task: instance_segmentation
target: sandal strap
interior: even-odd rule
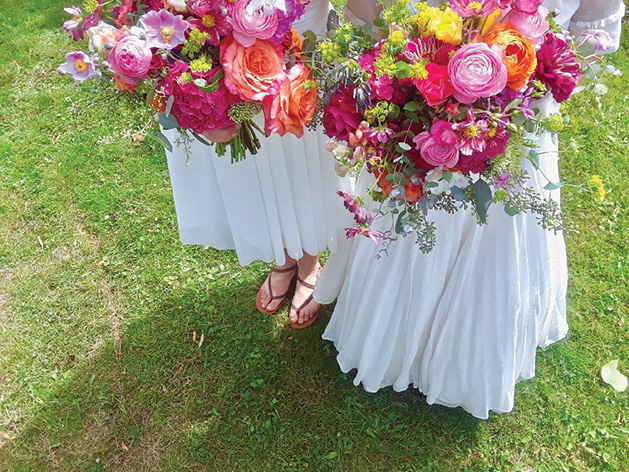
[[[269,293],[271,296],[271,300],[281,299],[285,298],[290,290],[290,284],[286,291],[281,295],[275,296],[273,293],[271,277],[273,273],[285,273],[290,271],[294,271],[297,267],[297,263],[291,267],[287,268],[281,268],[279,269],[275,267],[272,268],[270,274],[269,272],[268,281]]]
[[[299,308],[295,307],[292,303],[290,307],[294,310],[299,317],[300,312],[312,301],[313,301],[313,294],[311,294],[300,306]]]
[[[304,286],[312,290],[316,289],[315,288],[315,285],[308,283],[301,279],[298,274],[297,278],[298,282]]]

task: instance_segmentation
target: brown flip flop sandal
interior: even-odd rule
[[[297,269],[298,265],[296,263],[294,266],[286,268],[280,269],[273,267],[268,277],[269,292],[271,296],[271,301],[280,299],[283,301],[287,295],[290,290],[290,286],[297,275]],[[273,293],[271,281],[271,275],[274,273],[283,273],[290,272],[292,271],[296,271],[289,285],[289,288],[281,295],[274,295]],[[258,310],[262,313],[269,314],[273,314],[277,312],[281,306],[281,302],[275,310],[271,311],[266,310],[262,305],[261,300],[261,293],[259,289],[256,299],[256,305]]]
[[[292,303],[291,308],[295,311],[298,317],[301,312],[310,302],[314,300],[313,296],[316,283],[319,279],[322,270],[322,266],[320,264],[319,267],[316,279],[315,285],[308,283],[304,281],[297,275],[297,283],[298,283],[314,291],[299,307],[295,307]],[[319,310],[317,310],[306,322],[302,323],[290,323],[291,328],[298,330],[304,329],[310,326],[315,322],[319,315]]]

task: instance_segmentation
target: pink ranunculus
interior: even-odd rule
[[[426,64],[426,70],[428,74],[427,78],[415,82],[418,82],[418,88],[430,106],[435,106],[443,103],[455,92],[448,76],[448,67],[431,63]]]
[[[503,51],[497,46],[490,47],[484,43],[472,43],[464,46],[455,53],[448,65],[448,74],[454,90],[454,98],[463,103],[470,104],[482,97],[489,97],[497,94],[505,88],[508,79],[507,69],[503,62]]]
[[[107,61],[111,70],[115,73],[120,75],[124,78],[129,78],[133,80],[138,79],[146,78],[151,65],[153,55],[150,49],[144,41],[135,36],[127,36],[118,42],[111,51],[108,56]]]
[[[266,14],[263,9],[250,13],[247,8],[252,0],[236,0],[229,11],[232,25],[234,38],[241,44],[246,47],[252,46],[257,39],[267,40],[274,37],[279,23],[277,10],[273,9],[272,13]]]
[[[535,13],[538,9],[538,7],[542,5],[543,0],[512,0],[512,9],[520,11],[526,13],[531,14]]]
[[[544,35],[549,29],[549,23],[546,19],[548,15],[548,9],[543,6],[539,6],[535,14],[531,14],[518,10],[512,10],[504,17],[502,21],[511,25],[531,41],[534,46],[540,45],[544,40]]]
[[[457,148],[453,145],[439,144],[431,132],[425,131],[416,136],[413,140],[423,159],[428,164],[436,167],[443,166],[451,168],[457,164],[459,156]]]

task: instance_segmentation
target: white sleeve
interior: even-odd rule
[[[622,22],[625,12],[625,5],[623,0],[581,0],[579,7],[571,18],[569,30],[577,39],[584,31],[592,29],[605,30],[609,35],[613,42],[613,46],[604,51],[605,54],[613,52],[619,49],[622,29]]]

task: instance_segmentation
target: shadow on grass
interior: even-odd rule
[[[423,396],[413,391],[368,394],[353,386],[347,376],[339,373],[333,347],[320,339],[329,311],[310,329],[299,333],[288,328],[286,309],[275,316],[262,315],[255,310],[254,291],[247,285],[257,280],[246,280],[241,286],[206,292],[186,291],[151,308],[141,308],[127,316],[121,354],[108,342],[90,362],[76,368],[68,379],[45,400],[37,417],[28,422],[14,446],[17,456],[25,459],[14,470],[44,465],[65,469],[98,470],[178,470],[206,468],[210,470],[372,470],[406,467],[430,469],[430,465],[476,449],[478,421],[458,409],[428,406]]]

